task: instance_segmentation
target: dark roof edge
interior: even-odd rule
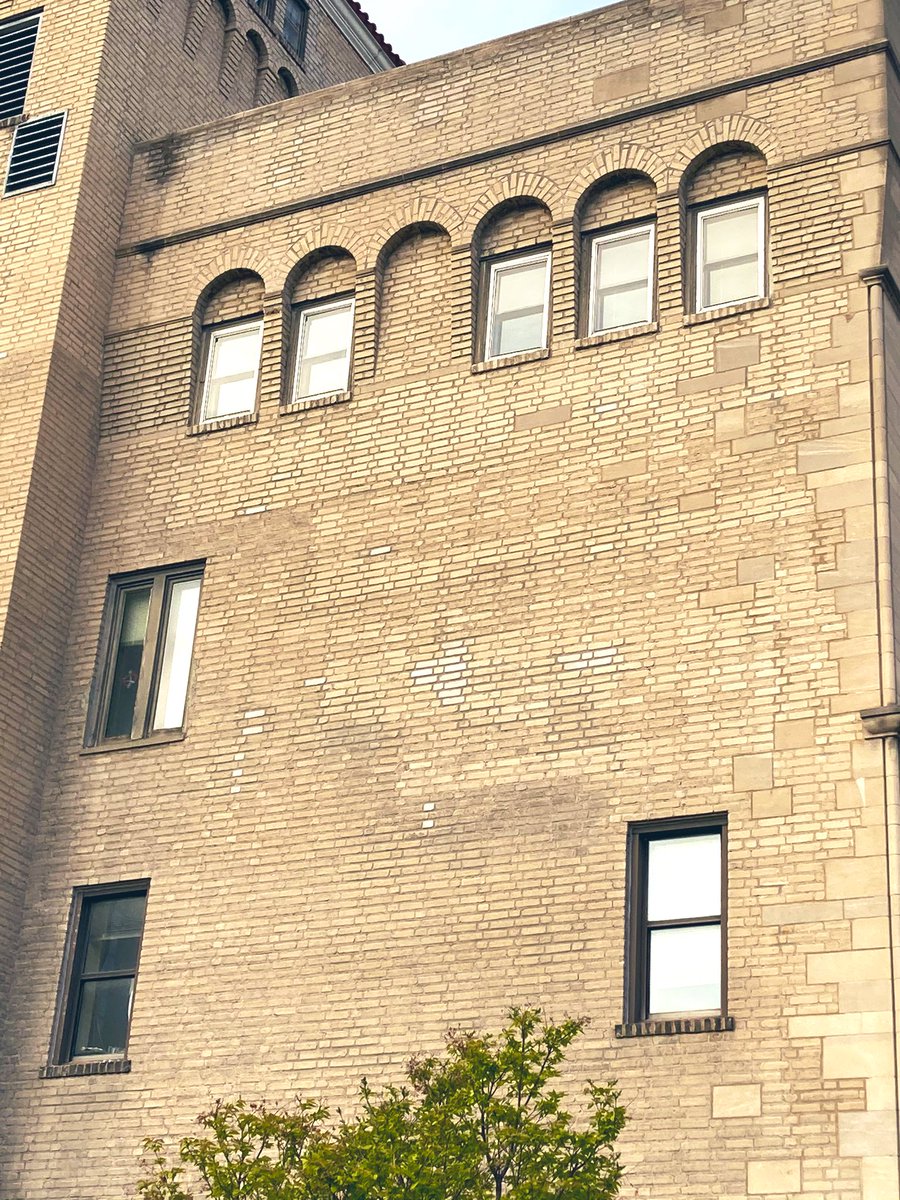
[[[361,6],[358,0],[346,0],[347,4],[356,14],[360,21],[374,38],[385,53],[391,60],[394,66],[402,66],[406,65],[403,59],[394,50],[392,46],[380,32],[368,14]]]

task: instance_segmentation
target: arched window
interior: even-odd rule
[[[290,402],[311,405],[320,404],[346,395],[350,388],[356,270],[355,260],[349,253],[339,247],[327,247],[315,252],[298,264],[287,281],[291,306],[292,338]]]
[[[256,409],[263,326],[262,308],[264,287],[262,279],[251,271],[237,270],[222,276],[207,288],[198,305],[197,324],[199,335],[198,385],[194,402],[194,423],[204,424],[252,414]]]
[[[734,143],[716,147],[694,163],[685,176],[683,190],[686,217],[688,257],[686,275],[688,283],[688,309],[699,313],[763,298],[767,292],[767,263],[766,162],[762,154],[751,146]]]
[[[635,172],[620,172],[599,181],[582,198],[576,211],[577,226],[580,236],[581,266],[580,332],[584,337],[647,324],[655,318],[655,257],[656,189],[652,179]]]
[[[296,81],[291,73],[286,68],[280,68],[277,73],[278,82],[282,94],[282,98],[289,98],[299,95],[299,89]]]
[[[476,233],[476,245],[480,263],[478,356],[486,362],[545,349],[549,343],[550,286],[551,280],[550,214],[545,205],[531,198],[521,197],[504,202],[487,215]]]

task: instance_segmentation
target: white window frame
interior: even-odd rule
[[[736,304],[748,303],[766,297],[766,261],[767,257],[766,234],[766,194],[757,194],[723,203],[713,203],[696,208],[694,214],[694,264],[695,280],[694,287],[695,311],[699,313],[713,311]],[[757,211],[758,258],[757,263],[757,290],[755,295],[723,303],[703,305],[703,285],[704,273],[703,250],[703,225],[710,217],[719,216],[725,213],[755,207]]]
[[[610,232],[598,232],[590,236],[591,256],[589,279],[589,301],[588,334],[592,336],[649,323],[653,320],[655,300],[655,244],[656,224],[654,220],[622,227]],[[602,245],[632,237],[643,232],[649,232],[647,271],[647,310],[642,320],[607,326],[599,326],[597,322],[596,288],[599,253]]]
[[[15,127],[8,157],[3,190],[3,198],[14,198],[38,190],[54,186],[57,181],[65,136],[68,116],[68,110],[59,110],[55,112],[43,114],[39,117],[33,117],[19,123]],[[62,116],[56,155],[54,162],[52,176],[44,182],[33,184],[24,188],[19,188],[12,192],[7,191],[15,146],[16,134],[19,129],[45,119]]]
[[[495,361],[547,349],[548,342],[552,271],[552,249],[488,261],[489,277],[488,301],[484,334],[484,361]],[[542,329],[540,346],[512,353],[490,353],[494,340],[493,335],[497,294],[497,277],[503,271],[516,268],[538,261],[546,262]]]
[[[222,420],[236,419],[254,413],[257,408],[264,320],[261,316],[208,327],[206,331],[206,340],[202,396],[198,416],[198,423],[206,424]],[[211,416],[207,414],[212,380],[212,367],[216,345],[221,339],[247,332],[254,328],[257,332],[256,366],[254,377],[254,388],[253,401],[249,408],[241,411],[220,416]]]
[[[294,354],[295,358],[291,394],[291,403],[304,403],[324,397],[344,394],[350,390],[352,374],[352,362],[355,327],[355,295],[347,295],[322,302],[314,302],[301,306],[298,311],[299,319],[296,323],[295,343]],[[332,310],[348,307],[350,311],[350,338],[347,346],[346,361],[347,371],[344,387],[300,396],[299,391],[300,376],[302,364],[302,352],[305,330],[309,318]]]

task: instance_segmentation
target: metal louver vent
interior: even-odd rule
[[[51,185],[55,182],[61,147],[66,114],[62,112],[23,123],[16,127],[8,169],[5,188],[6,195]]]
[[[0,120],[20,115],[24,112],[24,107],[37,37],[40,15],[39,11],[20,19],[8,20],[0,23]]]

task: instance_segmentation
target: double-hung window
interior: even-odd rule
[[[201,564],[183,566],[111,579],[107,598],[106,635],[101,646],[97,679],[97,690],[88,727],[87,744],[124,743],[177,733],[183,726],[202,576]]]
[[[699,207],[694,212],[695,288],[695,306],[697,311],[704,311],[763,297],[765,293],[765,199],[763,195],[755,195],[728,202]]]
[[[550,250],[487,262],[487,301],[484,344],[484,357],[489,360],[545,348],[548,340],[551,263]]]
[[[345,392],[349,387],[353,327],[354,299],[346,297],[299,308],[296,326],[295,365],[293,400],[298,401]]]
[[[726,897],[725,814],[704,817],[642,823],[629,827],[629,908],[626,1021],[634,1022],[676,1015],[718,1015],[726,1012],[725,927]]]
[[[89,1060],[125,1058],[148,892],[147,880],[133,883],[81,888],[75,890],[61,994],[61,1010],[58,1015],[51,1060],[60,1064]]]
[[[590,241],[590,289],[588,333],[595,334],[648,323],[653,319],[654,226],[651,222],[596,234]]]
[[[206,331],[203,379],[199,417],[201,423],[252,413],[256,406],[263,324],[259,318],[210,327]]]
[[[308,5],[302,0],[286,0],[283,29],[284,40],[300,59],[304,56],[309,16]]]

